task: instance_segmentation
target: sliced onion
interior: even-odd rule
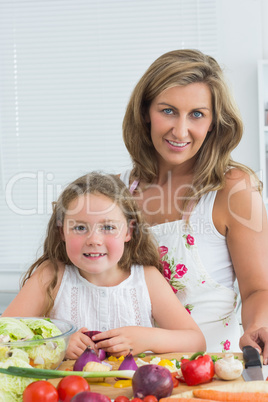
[[[118,369],[119,370],[137,370],[138,367],[131,353],[129,353],[124,359],[120,365]],[[124,377],[120,378],[119,377],[118,380],[125,379]]]
[[[106,352],[104,350],[100,349],[99,349],[98,353],[98,357],[101,361],[105,359],[107,356]],[[87,332],[82,332],[86,335],[92,340],[92,337],[97,334],[101,333],[101,331],[85,331]]]
[[[89,362],[92,361],[96,362],[101,363],[101,361],[93,350],[88,346],[85,350],[76,361],[73,368],[74,371],[83,371],[84,366]]]
[[[111,400],[109,397],[99,393],[88,391],[82,391],[74,396],[71,400],[71,402],[111,402]]]

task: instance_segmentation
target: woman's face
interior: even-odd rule
[[[167,89],[158,95],[152,102],[150,106],[148,119],[151,124],[151,138],[154,146],[159,158],[159,167],[164,166],[170,167],[182,164],[193,159],[202,145],[205,139],[207,134],[213,127],[212,121],[213,117],[212,108],[212,100],[211,93],[207,85],[203,83],[193,83],[185,86],[178,86]]]

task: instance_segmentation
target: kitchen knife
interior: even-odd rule
[[[245,364],[245,368],[242,373],[242,375],[245,381],[253,381],[264,380],[262,370],[262,365],[259,352],[254,348],[251,346],[245,346],[243,349],[243,357]]]

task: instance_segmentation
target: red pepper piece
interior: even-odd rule
[[[214,364],[210,356],[202,353],[196,353],[189,359],[181,359],[181,370],[184,378],[187,385],[191,386],[206,383],[212,380],[215,372],[214,369]]]

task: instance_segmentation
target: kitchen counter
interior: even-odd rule
[[[133,397],[132,387],[120,388],[114,388],[115,381],[116,382],[114,378],[106,378],[105,383],[90,383],[90,390],[94,392],[98,392],[108,396],[112,399],[116,399],[116,396],[123,395],[127,396],[129,398]],[[217,386],[229,383],[235,383],[244,382],[242,376],[237,379],[232,381],[224,381],[217,378],[216,377],[209,383],[204,384],[192,387],[185,385],[187,384],[180,383],[179,386],[173,389],[172,395],[180,394],[181,393],[196,388],[204,388]],[[191,357],[192,353],[169,353],[167,354],[161,354],[157,355],[155,354],[152,356],[158,356],[164,359],[175,359],[180,360],[182,356],[187,355]],[[58,370],[72,369],[74,361],[70,360],[62,363]],[[56,386],[60,379],[54,379],[49,381],[51,382]],[[241,360],[243,360],[242,353],[233,354]],[[150,355],[142,359],[149,362],[151,358]],[[224,354],[216,353],[213,355],[222,356]],[[120,363],[118,363],[117,368],[115,364],[114,369],[117,369]]]

